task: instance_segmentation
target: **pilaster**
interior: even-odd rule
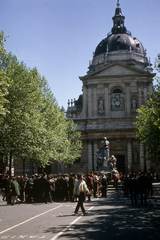
[[[95,118],[97,115],[98,104],[97,101],[97,84],[93,84],[93,95],[94,93],[93,100],[94,104],[93,105],[93,114]]]
[[[93,169],[95,172],[97,165],[97,161],[96,156],[98,145],[98,140],[94,139],[94,169]]]
[[[144,147],[142,143],[140,141],[140,171],[144,171]]]
[[[128,169],[127,167],[129,173],[130,172],[132,171],[132,153],[131,142],[131,138],[127,138],[127,159]]]
[[[91,172],[92,170],[92,141],[90,140],[88,140],[88,172]]]
[[[87,84],[83,84],[83,114],[84,118],[86,118],[88,114],[88,109],[87,105],[88,101],[87,102],[88,96],[88,88]]]
[[[126,87],[126,114],[129,115],[130,115],[131,109],[130,93],[129,89],[130,91],[130,82],[127,82],[125,83]]]
[[[138,89],[138,108],[140,108],[142,104],[142,91],[143,83],[142,82],[139,82],[137,83],[138,87],[137,85]]]
[[[91,87],[92,89],[92,84],[88,84],[88,117],[91,117],[92,109],[92,95],[91,92],[92,94],[92,90]]]
[[[104,86],[105,84],[105,112],[106,116],[109,116],[109,92],[108,87],[109,89],[109,83],[105,83]]]
[[[147,106],[148,92],[147,87],[147,83],[148,82],[144,83],[144,105]]]

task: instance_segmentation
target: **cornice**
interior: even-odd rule
[[[114,78],[116,77],[118,78],[129,77],[127,76],[131,77],[131,76],[135,77],[140,76],[153,77],[157,74],[155,73],[146,72],[144,69],[139,69],[135,67],[127,65],[127,64],[122,63],[119,61],[116,62],[112,63],[108,65],[106,65],[100,69],[99,69],[88,74],[84,76],[80,76],[79,79],[83,81],[84,80],[88,79],[107,78]],[[99,76],[94,76],[97,74],[104,71],[104,70],[113,66],[114,66],[117,65],[122,66],[131,70],[137,72],[137,74],[126,74],[122,75],[122,74],[109,75]]]

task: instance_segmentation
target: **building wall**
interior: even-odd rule
[[[108,54],[108,58],[113,60],[105,62],[102,55],[98,59],[94,60],[96,64],[96,71],[90,71],[84,76],[79,78],[83,83],[83,112],[73,119],[77,126],[78,131],[81,131],[81,139],[83,142],[83,148],[81,157],[81,161],[85,167],[84,172],[89,172],[96,169],[96,150],[102,148],[101,142],[105,136],[110,142],[110,156],[113,155],[117,156],[117,168],[125,173],[144,171],[150,169],[150,160],[146,164],[144,160],[144,150],[143,146],[135,137],[135,132],[136,110],[147,103],[148,96],[148,92],[152,92],[152,80],[154,75],[151,68],[145,68],[143,63],[146,61],[146,57],[140,54],[134,55],[136,62],[133,67],[129,64],[131,60],[127,60],[127,51],[115,54],[115,53]]]

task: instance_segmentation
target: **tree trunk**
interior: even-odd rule
[[[25,159],[23,159],[23,177],[25,173]]]
[[[9,155],[9,176],[11,176],[11,172],[12,164],[12,152],[10,152]]]

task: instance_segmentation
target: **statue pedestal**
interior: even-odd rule
[[[107,167],[108,166],[107,161],[108,163],[107,159],[104,159],[103,163],[103,167]]]

